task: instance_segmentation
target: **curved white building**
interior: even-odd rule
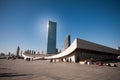
[[[76,38],[74,41],[67,49],[60,53],[52,56],[44,57],[44,59],[57,59],[62,61],[67,60],[73,62],[79,62],[81,60],[91,59],[92,57],[92,59],[103,60],[108,60],[117,59],[117,55],[118,56],[120,55],[120,51],[116,49],[111,48],[101,45],[87,41],[80,39]],[[24,54],[23,56],[26,58],[30,56]],[[41,57],[35,57],[38,59]]]
[[[61,60],[65,59],[68,59],[69,62],[71,60],[73,62],[79,62],[81,60],[89,59],[93,58],[92,59],[104,60],[108,59],[106,60],[115,59],[116,59],[119,54],[120,56],[120,51],[115,49],[111,48],[101,45],[87,41],[80,39],[76,38],[72,44],[71,45],[71,46],[66,49],[66,50],[59,54],[47,57],[44,58],[47,59],[63,59]]]

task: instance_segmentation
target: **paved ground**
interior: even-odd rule
[[[118,67],[112,67],[102,66],[102,67],[95,65],[83,65],[76,63],[49,63],[49,61],[44,61],[42,60],[30,62],[23,60],[12,60],[0,59],[0,80],[120,80],[120,63],[117,63]]]

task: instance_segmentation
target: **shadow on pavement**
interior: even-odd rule
[[[8,69],[10,68],[0,68],[0,70],[3,70]]]
[[[33,74],[23,74],[11,73],[0,73],[0,77],[13,77],[24,76],[28,76]]]

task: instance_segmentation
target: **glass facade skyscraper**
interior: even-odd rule
[[[47,54],[56,54],[56,31],[57,23],[55,22],[50,21],[48,22],[48,26],[47,39]]]

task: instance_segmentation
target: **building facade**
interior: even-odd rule
[[[49,21],[48,24],[47,38],[47,54],[56,54],[56,33],[57,23],[55,22]]]

